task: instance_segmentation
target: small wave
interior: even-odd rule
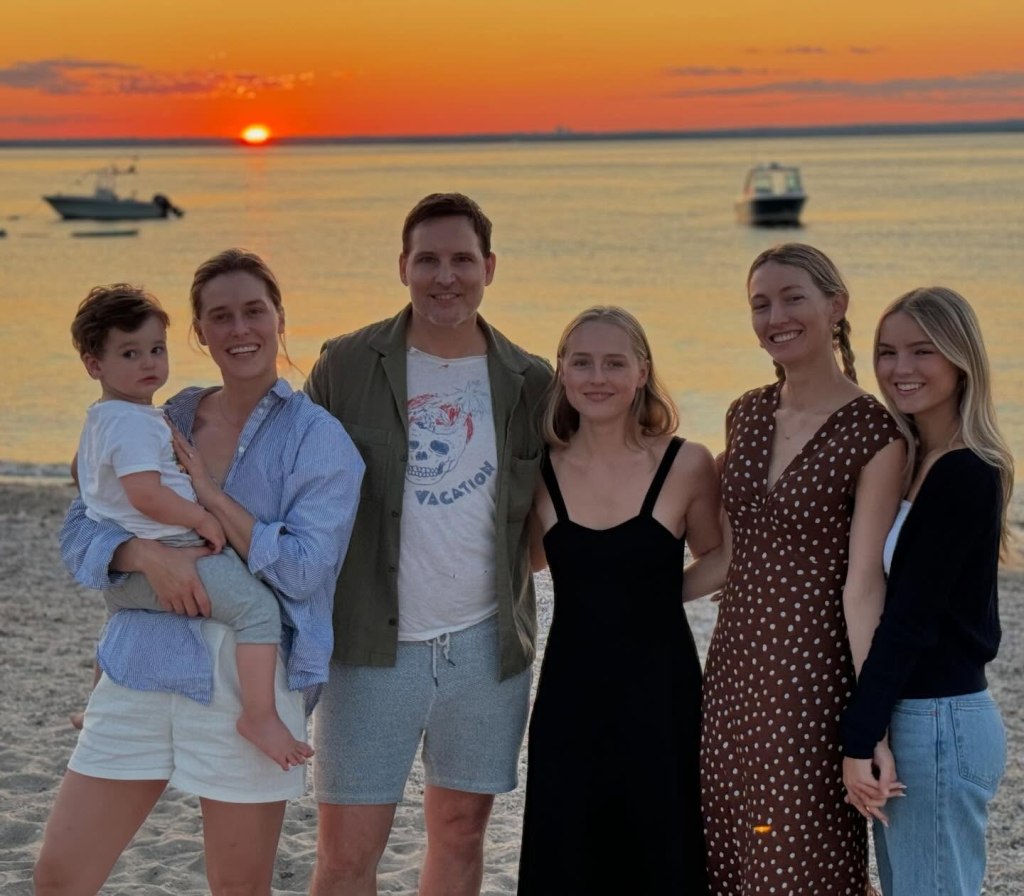
[[[42,483],[70,483],[71,479],[68,464],[52,464],[0,461],[0,478],[8,480],[25,480]]]

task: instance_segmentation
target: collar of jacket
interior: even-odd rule
[[[503,465],[509,424],[513,411],[520,397],[525,371],[531,366],[529,357],[478,315],[476,320],[487,340],[487,358],[497,442],[499,463]],[[383,367],[390,385],[397,412],[407,432],[408,422],[406,406],[408,399],[406,351],[406,332],[412,312],[411,303],[371,339],[370,346],[380,353]]]

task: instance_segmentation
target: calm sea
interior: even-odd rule
[[[187,289],[196,264],[222,248],[241,244],[265,255],[283,283],[290,354],[300,371],[308,371],[324,338],[394,313],[407,299],[396,272],[400,225],[408,207],[429,191],[461,190],[477,198],[493,220],[498,269],[482,309],[490,321],[526,347],[550,358],[563,324],[591,303],[622,304],[636,313],[651,334],[657,363],[682,408],[684,434],[720,450],[724,408],[741,391],[771,379],[771,368],[751,333],[744,294],[745,271],[754,255],[774,242],[800,238],[832,254],[852,286],[851,321],[863,384],[876,389],[869,362],[871,333],[883,304],[913,286],[942,283],[964,292],[981,316],[994,368],[1000,420],[1019,461],[1024,457],[1024,308],[1020,285],[1024,251],[1024,136],[1007,134],[457,145],[233,148],[145,148],[137,160],[138,174],[120,185],[145,197],[162,191],[187,212],[180,220],[141,222],[135,237],[84,239],[71,234],[97,225],[59,221],[39,197],[48,192],[92,186],[84,172],[123,158],[116,149],[0,149],[0,298],[0,351],[7,377],[0,429],[0,475],[65,475],[84,410],[96,395],[69,343],[68,326],[77,303],[92,284],[122,280],[144,284],[157,294],[171,313],[172,376],[165,395],[186,384],[215,382],[214,366],[187,343]],[[757,230],[735,224],[732,203],[750,164],[770,160],[798,164],[810,197],[801,229]],[[1013,517],[1024,520],[1020,497]],[[287,373],[297,386],[303,374]]]

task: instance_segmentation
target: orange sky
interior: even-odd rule
[[[559,126],[578,131],[718,128],[883,122],[1024,118],[1024,4],[1017,0],[863,0],[851,5],[812,0],[713,0],[702,6],[688,0],[300,0],[291,3],[224,0],[39,0],[6,4],[0,34],[0,138],[236,136],[249,122],[264,122],[278,135],[390,135],[549,131]]]

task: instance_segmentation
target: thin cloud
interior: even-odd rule
[[[231,71],[160,72],[133,65],[109,61],[60,58],[16,63],[8,68],[0,68],[0,87],[37,91],[52,95],[116,95],[163,96],[171,95],[194,96],[235,96],[251,98],[264,91],[290,90],[309,85],[316,77],[311,72],[277,75]]]
[[[665,74],[671,77],[720,77],[776,75],[782,73],[778,70],[759,68],[750,68],[735,66],[724,67],[704,66],[683,66],[666,69]]]
[[[743,52],[748,55],[774,54],[791,55],[827,55],[825,54],[847,52],[854,55],[870,55],[882,52],[887,48],[881,45],[874,45],[866,46],[852,45],[844,49],[832,50],[822,46],[806,45],[799,45],[776,49],[763,47],[746,47]]]
[[[683,98],[706,96],[759,96],[782,93],[800,96],[832,96],[861,99],[963,99],[977,100],[980,95],[988,99],[1003,101],[1019,97],[1024,91],[1024,71],[995,71],[976,73],[964,76],[948,76],[929,78],[902,78],[871,82],[816,79],[777,81],[752,85],[682,89],[672,93],[672,97]]]
[[[84,122],[94,123],[97,119],[93,116],[73,115],[0,115],[0,124],[7,125],[30,126],[42,126],[65,125]]]

